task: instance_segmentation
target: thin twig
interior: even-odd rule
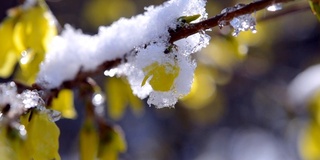
[[[297,4],[293,6],[291,6],[287,8],[283,9],[279,11],[277,11],[271,14],[268,14],[268,16],[265,16],[258,19],[256,20],[259,22],[267,21],[273,19],[280,17],[283,17],[285,15],[292,15],[290,14],[306,11],[310,11],[311,13],[310,7],[308,3],[303,3],[305,4],[300,5],[302,4]]]
[[[199,31],[204,30],[215,27],[219,25],[219,23],[223,21],[228,22],[233,19],[233,18],[238,16],[252,13],[266,8],[267,7],[276,3],[283,3],[288,2],[294,0],[262,0],[260,1],[253,2],[249,4],[248,4],[241,8],[234,11],[221,14],[219,14],[209,19],[202,21],[201,22],[192,24],[185,28],[181,28],[177,30],[170,33],[171,38],[170,38],[169,42],[172,43],[180,39],[185,38],[189,36],[199,32]]]

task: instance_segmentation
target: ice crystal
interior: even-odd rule
[[[45,109],[44,111],[47,115],[48,113],[49,119],[49,120],[53,122],[58,121],[61,117],[61,112],[54,110],[49,109]]]
[[[34,91],[27,90],[23,91],[20,95],[17,95],[21,100],[24,105],[24,108],[29,109],[29,108],[33,108],[39,106],[44,106],[44,102],[40,96],[39,95],[37,91]]]
[[[231,34],[236,37],[242,31],[246,31],[251,30],[253,34],[257,32],[255,27],[256,25],[256,19],[251,15],[253,14],[246,14],[234,18],[229,22],[232,27],[234,28],[234,32]],[[241,8],[245,6],[244,4],[238,4],[233,7],[229,7],[222,10],[221,12],[222,14],[226,14],[229,12],[231,12]],[[220,28],[224,27],[227,23],[225,20],[223,20],[219,22],[219,26]]]
[[[253,32],[251,33],[255,33],[257,32],[255,27],[256,23],[255,18],[251,16],[253,15],[247,14],[235,18],[230,21],[230,25],[234,28],[234,32],[232,34],[233,36],[237,36],[241,31],[248,31],[249,29]]]

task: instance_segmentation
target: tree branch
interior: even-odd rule
[[[172,43],[179,40],[199,32],[200,31],[215,27],[219,25],[219,22],[224,21],[228,22],[234,18],[238,16],[252,13],[266,8],[267,7],[276,3],[286,3],[295,0],[261,0],[254,2],[250,3],[239,9],[221,14],[215,16],[206,20],[196,23],[194,23],[182,28],[179,28],[173,31],[170,31],[170,37],[169,42]],[[107,61],[102,64],[94,71],[84,72],[80,70],[75,79],[70,81],[65,81],[60,87],[47,91],[46,97],[43,97],[48,106],[50,104],[53,97],[57,96],[60,90],[64,88],[72,88],[77,86],[80,84],[86,83],[87,78],[95,75],[100,74],[107,70],[111,69],[121,63],[122,59],[116,59],[111,61]],[[19,83],[18,88],[24,88],[40,90],[45,90],[40,84],[34,84],[31,88],[23,85]]]
[[[231,21],[234,17],[238,17],[238,16],[252,13],[266,8],[267,7],[276,3],[283,3],[291,1],[295,1],[293,0],[260,0],[262,1],[258,1],[250,3],[244,6],[244,7],[231,12],[227,12],[222,14],[219,14],[213,17],[203,21],[196,23],[192,24],[185,28],[181,28],[177,30],[170,33],[171,37],[169,41],[171,43],[180,39],[185,38],[202,30],[205,30],[219,25],[219,22],[226,21]]]

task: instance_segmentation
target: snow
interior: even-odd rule
[[[129,19],[122,18],[110,26],[101,26],[97,35],[89,35],[83,34],[81,30],[77,30],[69,25],[66,25],[61,35],[54,38],[50,46],[37,78],[36,82],[46,89],[50,89],[58,87],[65,81],[74,79],[76,75],[79,71],[88,71],[95,70],[98,66],[104,62],[122,58],[127,54],[131,54],[135,51],[134,55],[129,56],[127,62],[114,69],[103,73],[111,76],[116,75],[120,76],[123,75],[127,76],[133,90],[134,94],[141,98],[144,98],[150,95],[148,103],[158,106],[171,106],[175,104],[178,98],[188,93],[190,89],[193,78],[193,74],[196,63],[190,59],[190,55],[204,47],[209,43],[209,37],[203,33],[198,33],[178,41],[174,43],[176,48],[173,53],[165,54],[164,51],[168,46],[169,34],[169,29],[175,29],[179,22],[176,20],[182,16],[190,16],[200,14],[200,18],[194,21],[195,22],[208,18],[205,10],[205,0],[171,0],[158,7],[150,6],[145,8],[146,12],[144,14],[138,15]],[[181,70],[175,81],[173,89],[166,93],[153,91],[152,87],[147,84],[141,87],[141,83],[145,76],[145,74],[142,69],[156,61],[161,64],[177,62]],[[175,56],[177,60],[173,60]]]
[[[6,113],[0,112],[0,122],[3,122],[5,118],[6,119],[13,120],[12,123],[15,120],[27,111],[32,108],[36,108],[36,109],[49,115],[50,120],[55,121],[59,120],[60,118],[61,113],[57,111],[48,109],[45,108],[45,103],[43,99],[41,97],[41,92],[39,91],[25,89],[20,95],[17,91],[17,87],[15,83],[13,82],[7,82],[9,83],[4,83],[0,84],[0,109],[2,112],[5,106],[9,105],[9,109]],[[22,129],[18,129],[22,132],[24,132],[24,130]],[[17,125],[14,123],[10,124],[13,125]],[[18,127],[20,126],[18,123]]]
[[[10,108],[8,112],[5,116],[9,118],[9,119],[14,118],[22,114],[26,111],[31,108],[42,106],[44,106],[44,102],[40,96],[37,91],[26,90],[24,91],[20,94],[17,93],[17,88],[14,82],[8,82],[10,83],[6,83],[0,84],[0,107],[5,107],[3,106],[10,105]]]
[[[190,57],[188,52],[183,52],[183,49],[179,50],[179,48],[176,50],[168,54],[163,53],[166,48],[165,44],[159,44],[157,45],[151,45],[144,49],[139,50],[138,54],[130,59],[128,63],[123,66],[119,68],[119,73],[127,76],[128,79],[134,94],[142,99],[149,96],[147,103],[150,105],[154,105],[158,108],[167,107],[172,107],[182,96],[187,94],[190,92],[190,88],[193,81],[193,75],[196,65],[195,61],[192,61]],[[146,75],[143,71],[143,67],[144,68],[154,63],[154,62],[158,62],[160,65],[163,64],[169,63],[173,65],[178,65],[180,69],[179,71],[179,75],[175,78],[173,86],[171,90],[165,92],[155,91],[149,83],[149,82],[142,86],[141,84]],[[166,83],[165,79],[163,82]]]

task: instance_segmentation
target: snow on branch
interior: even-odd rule
[[[73,29],[70,25],[66,25],[62,35],[55,38],[47,54],[44,62],[39,73],[37,83],[49,89],[58,87],[64,81],[74,79],[79,70],[86,71],[91,71],[96,69],[101,64],[106,61],[110,61],[122,57],[133,49],[142,45],[152,42],[166,42],[170,36],[168,30],[176,28],[178,22],[176,18],[183,16],[198,14],[202,15],[202,19],[206,18],[207,15],[205,11],[205,1],[203,0],[194,1],[176,0],[171,0],[158,7],[151,6],[146,8],[146,12],[144,14],[133,17],[130,19],[122,18],[108,27],[101,26],[97,35],[92,36],[83,34],[80,30]]]
[[[158,7],[151,6],[146,8],[146,13],[127,19],[123,18],[108,27],[100,27],[97,35],[86,35],[68,25],[66,25],[62,34],[54,39],[42,65],[36,83],[32,88],[54,92],[45,98],[48,103],[51,95],[55,96],[60,89],[74,87],[80,82],[85,81],[86,78],[94,75],[103,73],[105,70],[109,70],[106,74],[112,73],[121,76],[127,77],[135,94],[142,98],[149,96],[148,103],[161,107],[174,105],[181,96],[188,93],[193,79],[193,72],[196,65],[194,61],[190,58],[190,54],[194,53],[207,45],[209,41],[209,37],[204,33],[204,30],[217,26],[221,23],[228,23],[234,18],[243,15],[250,14],[254,12],[265,8],[276,3],[283,3],[293,0],[259,0],[246,5],[240,8],[222,13],[208,19],[205,10],[205,0],[191,1],[193,0],[171,0]],[[179,17],[186,16],[193,16],[200,15],[200,17],[191,23],[185,24],[179,21]],[[160,86],[167,81],[161,81],[161,75],[163,75],[171,81],[164,86]]]

